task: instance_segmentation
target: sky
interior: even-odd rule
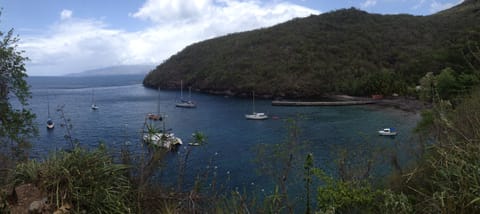
[[[429,15],[461,3],[464,0],[0,0],[1,13],[0,20],[0,31],[5,32],[13,28],[15,34],[19,36],[18,49],[26,52],[22,55],[30,59],[26,62],[27,74],[31,76],[47,76],[60,75],[113,66],[142,64],[155,66],[160,64],[189,45],[194,43],[228,34],[273,26],[297,17],[306,17],[344,8],[354,7],[371,13],[392,14]]]

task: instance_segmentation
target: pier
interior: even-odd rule
[[[337,106],[356,105],[361,105],[372,104],[377,103],[373,100],[352,100],[348,101],[272,101],[272,105],[275,106]]]

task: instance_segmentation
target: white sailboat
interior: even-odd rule
[[[55,125],[55,124],[51,118],[50,113],[49,95],[47,93],[47,102],[48,114],[48,118],[46,124],[47,129],[53,129]]]
[[[183,81],[181,81],[181,95],[180,102],[178,102],[176,103],[176,107],[189,108],[195,108],[196,106],[196,105],[191,99],[191,87],[189,87],[189,98],[188,100],[184,100],[183,95]]]
[[[268,119],[268,115],[267,115],[264,113],[260,113],[255,111],[255,93],[253,90],[252,95],[252,114],[245,114],[246,119],[255,120],[263,120]]]
[[[175,136],[173,132],[172,133],[170,128],[170,130],[166,130],[165,127],[165,119],[162,120],[163,126],[162,130],[157,130],[152,126],[147,125],[147,123],[144,124],[147,126],[147,132],[144,132],[143,137],[142,137],[144,142],[152,145],[164,148],[168,150],[174,150],[178,145],[182,145],[183,144],[182,140],[178,137]],[[162,114],[161,118],[166,118]]]
[[[97,110],[99,107],[95,104],[94,91],[92,88],[92,102],[91,106],[92,110]]]
[[[148,119],[153,120],[162,120],[162,117],[160,113],[160,87],[158,87],[158,91],[157,104],[157,112],[156,114],[152,113],[147,114]]]
[[[181,139],[177,137],[172,133],[170,133],[156,132],[156,133],[149,134],[151,133],[145,133],[143,137],[144,142],[149,143],[156,146],[166,148],[164,149],[172,150],[178,145],[182,145],[183,143]]]

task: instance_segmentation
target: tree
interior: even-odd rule
[[[0,145],[9,145],[6,143],[10,142],[10,146],[15,149],[21,147],[26,144],[28,138],[36,135],[37,130],[33,123],[35,116],[28,108],[28,100],[31,96],[28,85],[25,79],[27,77],[25,63],[29,59],[21,55],[25,52],[18,50],[19,37],[13,35],[13,28],[6,33],[0,31],[0,37],[2,37],[0,43]]]
[[[420,99],[424,101],[432,102],[434,97],[434,93],[435,75],[432,73],[434,72],[428,72],[425,76],[421,78],[419,82],[420,82],[421,90],[419,94]]]
[[[454,75],[454,70],[450,68],[446,68],[441,71],[441,73],[435,78],[436,80],[436,87],[440,98],[448,100],[455,96],[458,88],[458,86],[456,78]]]

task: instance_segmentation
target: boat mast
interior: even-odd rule
[[[95,105],[94,94],[94,89],[92,89],[92,104]]]
[[[189,86],[189,101],[191,101],[191,86]]]
[[[181,101],[183,101],[183,80],[181,80]]]
[[[252,104],[253,102],[252,108],[254,114],[255,112],[255,93],[256,92],[252,91],[253,96],[252,97]]]
[[[158,91],[157,106],[157,116],[160,116],[160,87],[158,87]]]
[[[50,119],[50,110],[49,99],[49,95],[47,91],[47,101],[48,115],[48,119]]]

